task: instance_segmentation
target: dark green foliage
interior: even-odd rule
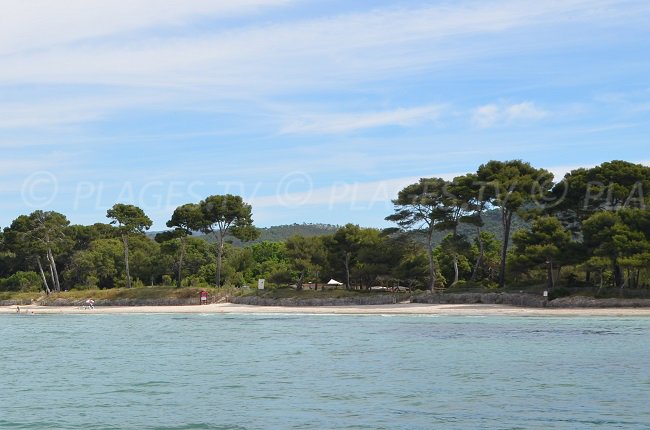
[[[48,293],[52,290],[61,292],[61,285],[57,263],[61,263],[66,253],[70,252],[74,244],[68,233],[69,222],[64,215],[56,212],[36,210],[28,216],[22,215],[15,219],[9,227],[4,229],[3,236],[3,243],[7,250],[12,252],[18,267],[30,270],[38,270],[41,277],[43,288]]]
[[[553,299],[570,291],[603,296],[643,295],[641,289],[650,285],[650,212],[647,208],[650,168],[617,160],[588,169],[576,169],[565,176],[566,192],[557,184],[553,186],[550,173],[519,160],[487,162],[476,171],[447,181],[439,178],[424,178],[404,188],[393,202],[395,212],[386,218],[398,227],[381,231],[348,223],[342,227],[304,224],[255,229],[252,220],[252,208],[236,195],[211,196],[200,202],[181,205],[172,213],[167,225],[171,230],[147,237],[144,233],[152,223],[142,210],[132,205],[117,204],[106,213],[113,225],[98,223],[90,226],[70,225],[64,215],[47,210],[19,216],[0,233],[0,290],[12,295],[41,289],[53,293],[61,289],[112,288],[176,283],[176,287],[207,288],[209,283],[232,287],[255,286],[258,278],[266,279],[270,288],[307,285],[321,287],[332,278],[343,282],[348,289],[369,289],[375,286],[418,289],[452,287],[462,290],[503,285],[506,274],[510,287],[550,290]]]
[[[41,287],[42,282],[40,276],[35,272],[27,272],[19,271],[4,279],[0,280],[0,291],[8,291],[25,292],[38,291]]]
[[[472,273],[472,250],[471,245],[465,236],[451,233],[445,237],[440,245],[440,255],[438,258],[443,268],[443,273],[446,279],[453,279],[449,286],[452,287],[458,284],[460,277],[468,278]]]
[[[303,283],[307,280],[318,280],[321,272],[327,263],[327,251],[323,237],[306,238],[301,236],[293,236],[285,242],[286,251],[285,251],[290,263],[298,291],[303,288]]]
[[[137,206],[125,204],[115,204],[112,208],[107,211],[107,216],[111,221],[111,225],[116,225],[121,235],[135,234],[138,233],[143,233],[151,227],[152,223],[151,219],[145,215],[144,211]]]
[[[385,219],[394,222],[405,232],[417,232],[426,238],[425,246],[429,264],[429,288],[432,292],[436,288],[437,272],[438,271],[433,251],[434,246],[433,239],[434,232],[448,229],[452,209],[446,205],[448,197],[447,187],[448,183],[442,178],[422,178],[418,183],[412,184],[399,191],[397,199],[393,200],[394,207],[394,213]]]
[[[510,260],[512,265],[524,272],[541,266],[547,270],[548,287],[553,289],[558,275],[555,270],[566,262],[565,256],[571,240],[570,233],[565,229],[557,218],[547,216],[536,219],[533,223],[530,230],[521,230],[512,235],[516,251]]]
[[[548,203],[548,211],[555,214],[575,235],[581,235],[581,224],[593,214],[600,211],[613,211],[623,208],[634,209],[645,208],[650,202],[650,167],[618,160],[614,160],[589,169],[582,168],[573,170],[565,175],[562,181],[558,182],[552,189],[552,199]]]
[[[584,242],[594,257],[601,257],[609,260],[610,267],[613,272],[614,282],[617,287],[622,288],[626,285],[637,288],[641,280],[642,272],[647,270],[650,265],[650,231],[647,227],[647,220],[650,216],[649,211],[640,209],[624,209],[617,212],[596,212],[583,223]]]
[[[569,289],[563,287],[557,288],[556,288],[548,292],[548,299],[549,301],[554,300],[558,298],[567,297],[571,295],[571,291]]]
[[[197,220],[198,225],[203,233],[213,235],[217,243],[217,263],[215,275],[216,283],[217,287],[221,286],[221,278],[222,260],[226,235],[229,234],[243,241],[249,241],[258,237],[259,233],[253,225],[252,212],[251,206],[245,203],[240,196],[227,195],[216,195],[210,196],[203,200],[198,204],[201,215]]]
[[[178,289],[182,286],[183,270],[183,263],[185,259],[187,236],[192,235],[194,231],[204,227],[204,221],[203,214],[199,205],[193,204],[186,204],[176,208],[172,215],[171,219],[166,223],[167,227],[174,228],[174,230],[157,234],[155,238],[158,242],[163,243],[172,241],[177,242],[165,248],[169,255],[169,251],[173,249],[173,253],[175,257],[174,265],[176,266],[176,280]]]
[[[97,239],[91,243],[88,249],[76,252],[68,267],[63,273],[64,277],[71,285],[85,287],[112,288],[116,286],[116,281],[125,277],[123,261],[123,242],[119,239]]]
[[[541,209],[541,205],[550,193],[552,186],[553,175],[545,170],[532,167],[529,163],[519,160],[512,160],[503,162],[494,160],[478,167],[477,177],[484,187],[483,193],[490,204],[500,208],[503,229],[501,257],[499,272],[499,287],[505,287],[505,276],[506,260],[513,218],[516,213]]]
[[[152,224],[151,219],[145,215],[144,211],[135,205],[121,204],[117,203],[107,211],[107,217],[112,220],[111,224],[116,226],[122,238],[125,264],[125,280],[127,288],[131,288],[132,284],[130,271],[129,248],[129,235],[143,235],[144,231],[149,229]]]

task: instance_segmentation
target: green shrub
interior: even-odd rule
[[[42,286],[42,281],[39,275],[35,272],[30,271],[26,272],[19,271],[7,278],[0,280],[0,290],[7,291],[30,292],[35,292],[40,290]]]
[[[119,276],[117,276],[113,277],[113,287],[116,288],[120,289],[122,288],[126,288],[126,277],[123,275]]]
[[[481,285],[486,289],[490,290],[494,290],[499,289],[499,287],[498,283],[493,281],[489,279],[484,279],[481,281]]]
[[[99,280],[96,276],[92,275],[87,275],[89,276],[86,276],[84,281],[85,282],[74,285],[73,290],[85,290],[96,289],[99,284]]]
[[[182,280],[182,286],[187,287],[203,289],[208,288],[213,286],[206,281],[202,276],[196,275],[190,275]]]
[[[97,288],[97,285],[98,287],[100,281],[98,277],[93,275],[90,275],[86,277],[86,280],[85,284],[88,288],[92,289],[93,288]]]

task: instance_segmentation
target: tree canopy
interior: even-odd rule
[[[110,223],[71,225],[64,213],[41,210],[18,216],[0,233],[0,291],[60,291],[67,289],[134,287],[156,284],[180,287],[246,286],[263,277],[271,287],[313,288],[335,278],[351,289],[379,287],[423,289],[496,288],[592,288],[599,293],[650,288],[650,194],[650,167],[616,160],[592,167],[573,169],[557,184],[550,173],[520,160],[488,161],[476,170],[449,180],[434,177],[424,178],[401,189],[393,201],[393,213],[385,218],[397,227],[381,230],[350,223],[341,226],[299,225],[263,229],[268,234],[256,242],[260,231],[253,225],[252,207],[237,195],[215,195],[176,207],[167,219],[168,230],[146,236],[153,223],[138,206],[118,203],[106,212]]]
[[[152,220],[146,215],[142,209],[136,206],[128,204],[122,204],[118,203],[107,211],[107,216],[111,221],[111,225],[117,225],[118,230],[122,237],[125,263],[126,285],[128,289],[132,287],[129,263],[129,235],[136,234],[141,234],[152,226]]]

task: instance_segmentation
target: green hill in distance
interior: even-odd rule
[[[260,228],[258,228],[260,235],[258,239],[245,243],[229,235],[226,238],[226,242],[229,242],[236,246],[243,246],[264,241],[276,242],[280,242],[284,241],[290,237],[296,235],[307,237],[313,237],[334,234],[339,227],[338,225],[305,223],[299,224],[294,224],[282,225]],[[204,239],[211,243],[215,242],[213,235],[206,235],[200,232],[195,232],[193,236]],[[146,235],[152,238],[159,232],[148,232]]]
[[[263,228],[259,228],[260,236],[256,240],[244,243],[238,239],[231,236],[226,236],[226,241],[231,243],[235,246],[244,246],[250,244],[266,241],[275,242],[282,242],[295,235],[299,235],[305,237],[312,237],[323,236],[333,234],[338,230],[339,226],[327,224],[313,224],[309,223],[297,224],[291,224],[267,227]],[[209,242],[214,242],[214,238],[211,235],[206,238]]]
[[[279,242],[285,241],[290,237],[296,235],[307,237],[314,237],[334,234],[340,226],[336,225],[316,223],[304,223],[300,224],[294,223],[295,224],[282,225],[260,228],[260,234],[259,238],[253,241],[244,243],[238,239],[231,236],[226,236],[226,241],[231,243],[235,246],[239,247],[264,241]],[[499,209],[484,212],[483,218],[485,224],[482,230],[494,233],[499,239],[502,234],[501,216]],[[459,228],[459,233],[463,234],[472,240],[476,235],[476,229],[472,226],[462,224]],[[528,224],[519,217],[514,216],[512,226],[512,233],[523,228],[528,228]],[[437,232],[434,237],[434,243],[438,245],[449,232],[446,231],[442,232]],[[202,238],[211,243],[215,241],[213,235],[205,235],[199,232],[195,232],[194,237]],[[149,232],[147,235],[153,238],[158,232]]]

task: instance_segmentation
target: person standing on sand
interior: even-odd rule
[[[20,307],[18,306],[16,306],[16,312],[19,313],[20,313]]]

